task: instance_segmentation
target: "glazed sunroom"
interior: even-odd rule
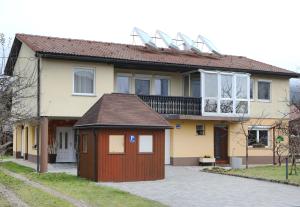
[[[138,74],[124,73],[116,73],[116,92],[125,93],[135,93],[145,102],[158,112],[165,115],[186,115],[207,116],[230,117],[248,117],[250,113],[250,74],[246,73],[228,72],[201,70],[197,70],[182,74],[182,80],[183,84],[182,93],[183,96],[170,96],[170,78],[166,76],[154,76]]]

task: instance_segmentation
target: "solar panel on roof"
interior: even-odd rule
[[[169,48],[179,50],[179,47],[176,45],[171,37],[165,33],[159,30],[157,30],[157,32],[160,37],[163,41]]]
[[[154,49],[157,49],[157,47],[152,38],[147,33],[140,29],[136,27],[134,27],[133,32],[135,32],[140,38],[145,45],[150,47]]]
[[[194,41],[184,34],[179,32],[178,35],[181,38],[184,43],[184,45],[187,50],[191,50],[197,53],[202,54],[202,52],[199,48],[198,49],[195,45]]]
[[[206,45],[207,48],[212,52],[218,55],[221,55],[221,53],[219,53],[217,49],[213,43],[209,40],[203,36],[202,35],[198,35],[198,39],[200,39],[203,44]]]

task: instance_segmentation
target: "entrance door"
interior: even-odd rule
[[[57,155],[56,162],[76,162],[76,152],[75,147],[74,136],[73,131],[71,127],[57,127],[56,130],[57,151]]]
[[[166,129],[165,132],[165,164],[170,164],[170,129]]]
[[[214,128],[214,157],[216,158],[216,162],[219,163],[229,164],[228,153],[228,127],[223,125],[216,125]]]

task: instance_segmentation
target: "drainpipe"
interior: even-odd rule
[[[79,170],[80,164],[80,139],[79,130],[77,129],[75,129],[75,136],[77,141],[76,146],[77,144],[77,161],[76,159],[77,163],[77,176],[81,175],[80,174],[80,168]]]
[[[37,58],[38,56],[37,69],[37,123],[38,121],[37,126],[37,144],[37,172],[40,172],[40,139],[40,58],[41,60],[40,55],[36,54]]]

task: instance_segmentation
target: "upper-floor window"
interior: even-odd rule
[[[154,81],[154,85],[155,95],[168,96],[169,92],[169,80],[164,78],[156,78]]]
[[[94,95],[95,93],[95,70],[93,69],[76,68],[75,70],[74,68],[74,73],[73,90],[73,94],[86,95]]]
[[[150,95],[150,79],[144,78],[136,78],[135,81],[135,94],[140,95]]]
[[[269,101],[270,101],[271,97],[271,83],[270,81],[260,80],[259,79],[257,88],[258,92],[257,91],[258,95],[258,100]]]
[[[128,76],[122,75],[118,75],[117,78],[117,92],[120,93],[130,93],[130,77]]]
[[[250,79],[248,74],[236,73],[231,73],[208,71],[201,71],[202,95],[202,106],[203,114],[216,115],[224,115],[243,114],[248,115],[249,111],[250,83]]]

